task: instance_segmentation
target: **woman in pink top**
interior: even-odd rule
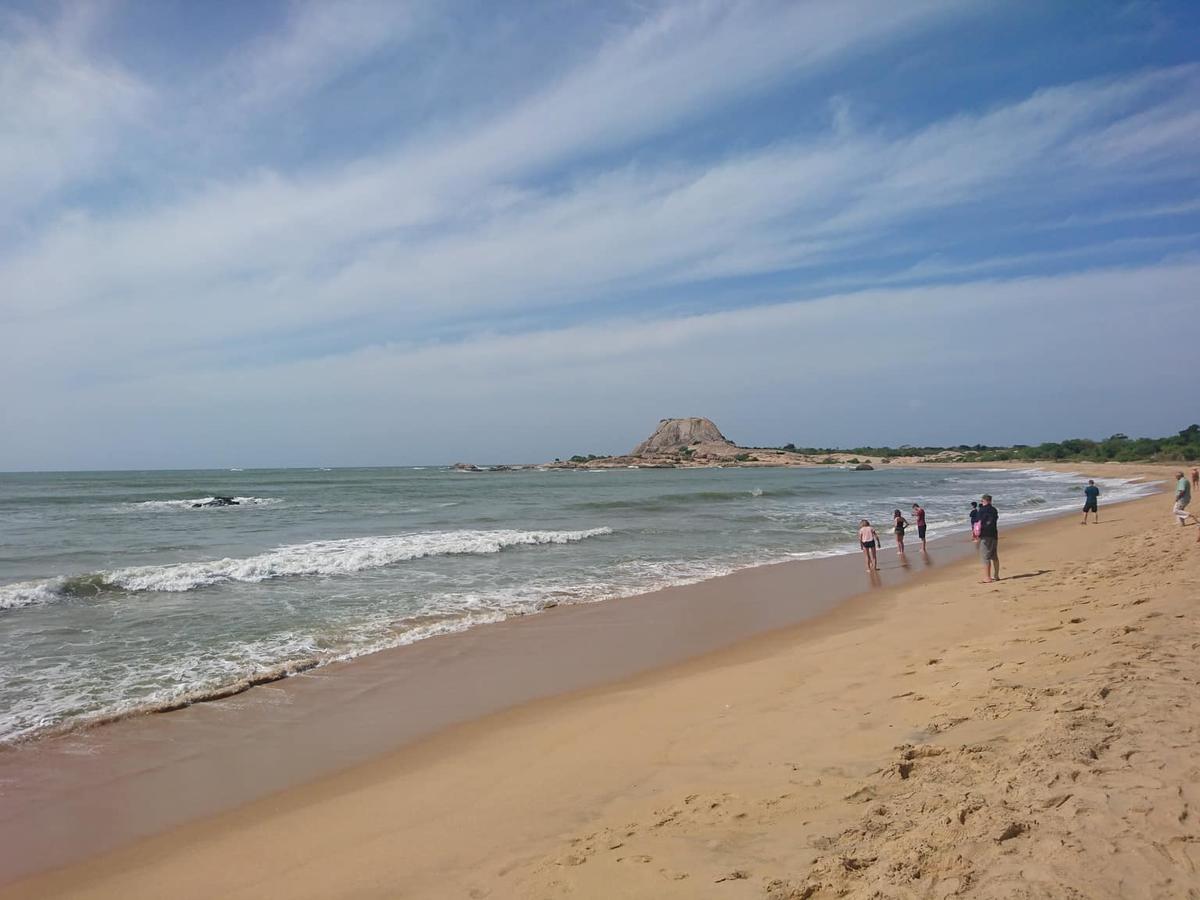
[[[867,571],[878,571],[877,556],[877,549],[880,543],[879,536],[867,519],[861,519],[858,534],[861,546],[866,562]]]

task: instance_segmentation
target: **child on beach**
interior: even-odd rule
[[[893,513],[893,533],[896,539],[898,553],[902,558],[905,554],[904,541],[905,532],[909,522],[902,516],[900,509],[895,509]]]
[[[918,503],[913,503],[912,508],[916,522],[918,537],[921,543],[922,552],[926,552],[926,513],[924,508]]]
[[[971,524],[972,536],[972,541],[978,543],[980,534],[979,513],[979,505],[977,501],[972,501],[969,516]]]
[[[858,534],[861,546],[866,562],[866,569],[870,572],[878,570],[877,555],[877,548],[881,542],[877,533],[867,519],[861,519]]]

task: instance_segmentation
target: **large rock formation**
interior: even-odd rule
[[[739,449],[723,435],[712,421],[705,417],[662,419],[655,432],[632,451],[631,457],[646,458],[674,455],[689,450],[698,455],[717,457],[732,457]]]

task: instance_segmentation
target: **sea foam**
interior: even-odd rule
[[[318,541],[281,547],[255,556],[155,566],[140,566],[36,582],[26,582],[0,587],[0,610],[48,602],[67,596],[89,596],[112,590],[182,592],[227,582],[255,583],[282,577],[343,575],[431,556],[496,553],[516,546],[565,544],[612,533],[612,529],[605,527],[574,531],[460,530]]]
[[[152,500],[123,504],[122,509],[132,511],[141,511],[202,508],[207,509],[226,509],[271,506],[283,503],[283,498],[243,496],[233,497],[236,505],[207,506],[218,499],[213,496],[196,498],[161,500]]]

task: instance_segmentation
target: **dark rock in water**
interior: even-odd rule
[[[240,505],[239,501],[231,497],[216,496],[206,501],[193,503],[191,508],[218,507],[222,507],[236,505]]]
[[[460,462],[453,465],[454,471],[473,472],[479,472],[484,471],[474,464]]]
[[[872,465],[865,463],[860,463],[854,467],[854,471],[872,471],[875,469]]]

